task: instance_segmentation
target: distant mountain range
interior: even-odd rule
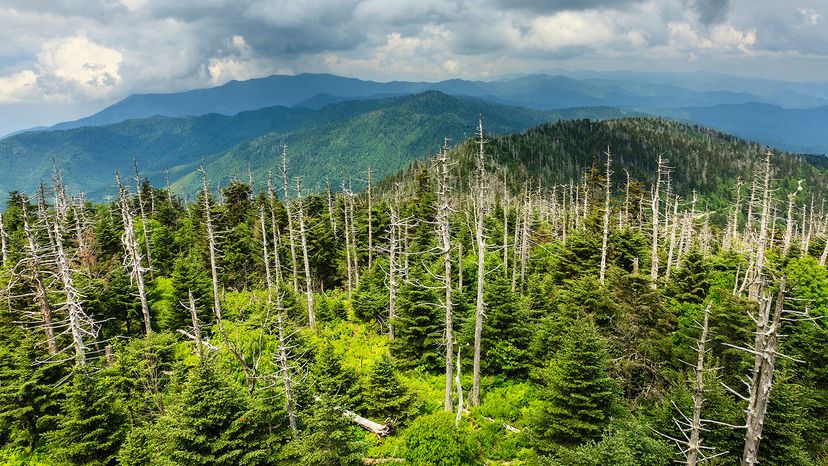
[[[638,75],[582,73],[576,76],[539,74],[492,81],[448,80],[434,83],[397,81],[384,83],[320,74],[274,76],[179,93],[133,95],[89,117],[0,138],[0,192],[32,189],[42,179],[48,179],[54,163],[63,169],[70,186],[95,198],[111,193],[113,170],[130,171],[134,157],[144,173],[159,185],[169,180],[180,192],[191,192],[196,184],[193,174],[202,162],[217,182],[249,171],[262,182],[280,143],[288,144],[292,174],[303,176],[310,190],[320,186],[327,177],[360,179],[370,165],[381,177],[435,151],[444,136],[457,142],[472,134],[478,114],[484,114],[487,131],[502,134],[521,131],[544,122],[581,118],[604,119],[647,114],[696,123],[788,151],[816,154],[828,154],[828,85],[791,83],[781,84],[761,80],[693,79],[679,75]],[[812,103],[808,108],[786,108],[780,105],[801,106]],[[716,89],[729,84],[737,91]]]
[[[828,83],[794,83],[713,75],[646,74],[581,72],[568,74],[537,74],[492,81],[447,80],[433,83],[397,81],[383,83],[323,74],[276,75],[264,78],[229,82],[218,87],[166,94],[135,94],[88,117],[58,124],[46,129],[59,130],[119,123],[126,120],[162,116],[173,117],[205,115],[211,113],[228,115],[275,106],[320,109],[329,104],[351,100],[370,100],[418,93],[434,90],[455,96],[477,97],[494,103],[542,110],[600,106],[687,120],[730,132],[738,136],[763,142],[785,150],[823,154],[828,153],[828,132],[822,130],[828,123]],[[32,128],[39,132],[45,128]]]
[[[272,107],[226,116],[215,113],[196,117],[155,117],[129,120],[109,125],[25,133],[0,140],[0,193],[16,190],[32,191],[41,180],[48,180],[54,164],[62,170],[67,184],[74,192],[83,191],[91,198],[100,199],[114,192],[114,170],[131,173],[134,158],[143,172],[157,185],[163,185],[168,179],[179,192],[192,194],[197,188],[196,169],[203,163],[215,184],[223,184],[234,174],[247,179],[249,171],[256,182],[265,183],[268,170],[274,168],[280,144],[288,144],[290,174],[303,177],[305,185],[312,189],[319,188],[327,176],[337,182],[341,177],[353,179],[359,187],[365,171],[371,166],[378,178],[392,173],[414,160],[435,152],[446,136],[456,143],[474,134],[478,115],[483,115],[487,133],[503,134],[521,131],[545,122],[577,118],[605,119],[622,117],[631,113],[612,108],[581,108],[545,111],[496,104],[480,99],[452,97],[434,90],[418,94],[390,98],[332,103],[320,109],[297,107]]]

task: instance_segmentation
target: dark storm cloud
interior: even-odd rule
[[[624,8],[632,4],[639,3],[644,0],[494,0],[494,4],[500,9],[524,9],[539,13],[547,13],[565,10],[580,10],[604,8]]]
[[[0,0],[0,17],[5,18],[0,33],[0,103],[29,100],[74,102],[93,99],[115,99],[134,92],[168,92],[277,73],[326,72],[383,80],[406,79],[484,78],[501,74],[527,72],[560,67],[652,69],[654,64],[669,70],[673,64],[734,62],[767,55],[778,61],[786,57],[819,56],[809,75],[819,75],[828,55],[828,28],[824,28],[828,7],[824,0],[798,0],[796,6],[772,0],[239,0]]]
[[[708,25],[719,23],[726,20],[730,7],[730,0],[690,0],[690,6],[697,15],[699,19],[703,24]]]

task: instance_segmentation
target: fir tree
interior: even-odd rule
[[[587,318],[575,324],[566,336],[557,357],[544,372],[545,388],[542,395],[542,405],[532,418],[531,434],[536,450],[541,453],[552,452],[556,446],[571,447],[599,437],[609,422],[616,395],[616,383],[608,374],[609,358],[605,346],[592,322]]]
[[[360,434],[355,426],[350,423],[342,414],[341,409],[332,399],[323,395],[313,405],[306,423],[306,429],[300,441],[295,450],[297,463],[310,466],[344,466],[360,464],[364,445],[357,440]]]
[[[403,421],[413,414],[413,396],[398,377],[394,361],[389,355],[384,355],[376,360],[369,374],[364,386],[364,395],[363,410],[366,416],[379,422],[386,419]]]
[[[125,412],[112,391],[106,389],[97,379],[93,369],[77,367],[67,388],[66,398],[62,404],[61,414],[58,418],[58,428],[47,436],[54,447],[55,456],[69,464],[86,465],[115,465],[118,451],[125,435],[127,417]]]

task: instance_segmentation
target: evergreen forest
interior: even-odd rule
[[[484,114],[468,140],[447,140],[429,156],[388,177],[380,159],[357,178],[325,179],[323,190],[309,189],[302,180],[322,175],[291,170],[291,146],[267,140],[268,172],[214,175],[206,165],[190,181],[201,188],[186,199],[173,189],[154,185],[138,170],[111,174],[116,187],[105,202],[93,202],[66,187],[59,169],[34,192],[9,192],[0,223],[0,463],[12,465],[584,465],[828,465],[828,171],[804,156],[776,151],[701,127],[652,118],[559,121],[505,136],[488,136]]]

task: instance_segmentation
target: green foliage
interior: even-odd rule
[[[295,449],[297,464],[312,466],[342,466],[359,464],[365,445],[358,440],[359,436],[355,426],[342,416],[340,408],[333,400],[326,396],[322,396],[312,405],[309,417],[306,422],[306,429]]]
[[[75,372],[67,388],[58,422],[57,430],[49,433],[50,440],[54,448],[54,455],[63,462],[81,465],[115,465],[118,451],[125,435],[127,418],[125,410],[118,402],[114,394],[96,379],[93,368],[79,368]]]
[[[193,369],[181,387],[176,403],[158,420],[156,428],[162,429],[164,442],[162,448],[173,462],[184,464],[209,465],[258,464],[264,461],[265,452],[260,450],[265,446],[260,440],[268,432],[259,430],[256,420],[252,415],[247,401],[241,389],[227,380],[211,364],[203,364]]]
[[[404,431],[403,438],[402,456],[407,460],[408,464],[420,466],[434,465],[439,466],[456,466],[482,464],[479,458],[474,445],[464,424],[455,427],[454,414],[447,412],[439,412],[419,417]]]
[[[609,422],[617,390],[615,381],[608,376],[609,357],[593,323],[586,319],[576,323],[567,334],[557,357],[544,372],[545,389],[541,395],[542,403],[531,421],[531,434],[536,451],[543,453],[553,451],[556,446],[573,447],[599,437]]]
[[[557,455],[542,459],[541,464],[553,466],[665,466],[675,463],[671,460],[672,448],[662,440],[654,437],[652,432],[642,425],[632,420],[631,422],[611,426],[604,434],[600,441],[593,441],[571,450],[567,449],[559,450]]]
[[[404,423],[413,413],[414,396],[398,377],[394,360],[389,355],[383,355],[374,362],[363,388],[364,393],[363,410],[369,418],[381,420],[389,419]]]

